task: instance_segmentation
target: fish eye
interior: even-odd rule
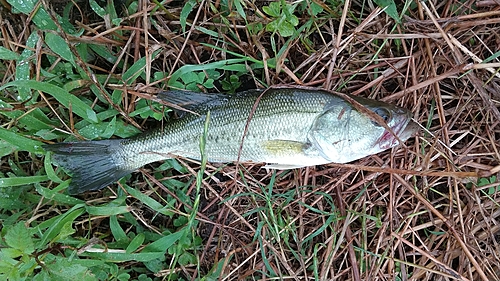
[[[388,110],[384,108],[378,108],[373,111],[382,118],[386,123],[390,121],[391,117],[391,112]],[[381,125],[374,121],[373,122],[374,124],[378,126],[380,126]]]

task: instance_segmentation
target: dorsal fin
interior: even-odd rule
[[[202,105],[204,106],[209,105],[215,105],[227,101],[229,95],[223,94],[210,94],[198,92],[177,90],[170,91],[164,91],[157,94],[157,98],[158,98],[164,101],[178,105],[189,110],[193,110],[194,111]]]
[[[232,98],[237,97],[241,97],[245,96],[254,95],[263,92],[260,90],[251,90],[238,93],[234,94],[234,95],[218,93],[206,93],[189,91],[177,90],[172,90],[170,91],[162,91],[157,94],[157,98],[167,102],[175,104],[180,106],[186,109],[194,111],[201,107],[211,107],[223,104]]]

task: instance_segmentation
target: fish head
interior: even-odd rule
[[[365,110],[360,111],[346,101],[326,106],[324,112],[319,115],[314,122],[308,134],[308,141],[312,149],[319,151],[320,155],[330,162],[345,163],[377,153],[395,146],[405,141],[413,135],[414,135],[418,128],[417,124],[411,121],[412,113],[406,109],[382,102],[356,97],[352,97],[366,109],[381,117],[382,120],[377,121]],[[384,121],[386,125],[385,127],[380,121]]]

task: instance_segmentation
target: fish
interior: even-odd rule
[[[149,163],[178,157],[201,160],[200,139],[204,133],[204,125],[209,115],[204,154],[209,162],[263,163],[265,169],[289,169],[333,163],[347,163],[388,149],[404,142],[416,133],[418,126],[412,119],[412,113],[406,109],[376,100],[318,89],[277,87],[264,90],[251,90],[234,94],[211,94],[176,90],[159,92],[156,98],[179,106],[190,111],[154,130],[129,138],[55,143],[42,146],[52,153],[52,161],[63,168],[72,178],[67,192],[72,195],[101,189]]]

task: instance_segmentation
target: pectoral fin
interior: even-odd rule
[[[276,139],[278,140],[270,140],[262,142],[262,146],[266,152],[273,156],[291,156],[295,155],[302,154],[306,145],[305,143],[296,141],[286,140],[282,140]]]
[[[300,168],[306,166],[298,159],[304,157],[304,150],[307,146],[306,144],[301,142],[288,140],[280,140],[279,139],[275,140],[263,141],[262,146],[267,153],[270,161],[267,165],[263,166],[266,170],[273,169],[283,170],[288,169]],[[297,161],[299,163],[293,163],[293,161]],[[273,163],[275,161],[278,163]]]
[[[325,159],[317,149],[309,142],[304,142],[285,140],[270,140],[262,143],[262,147],[266,151],[268,156],[266,160],[267,164],[262,168],[269,169],[276,169],[281,170],[299,168],[328,163],[329,161]]]

